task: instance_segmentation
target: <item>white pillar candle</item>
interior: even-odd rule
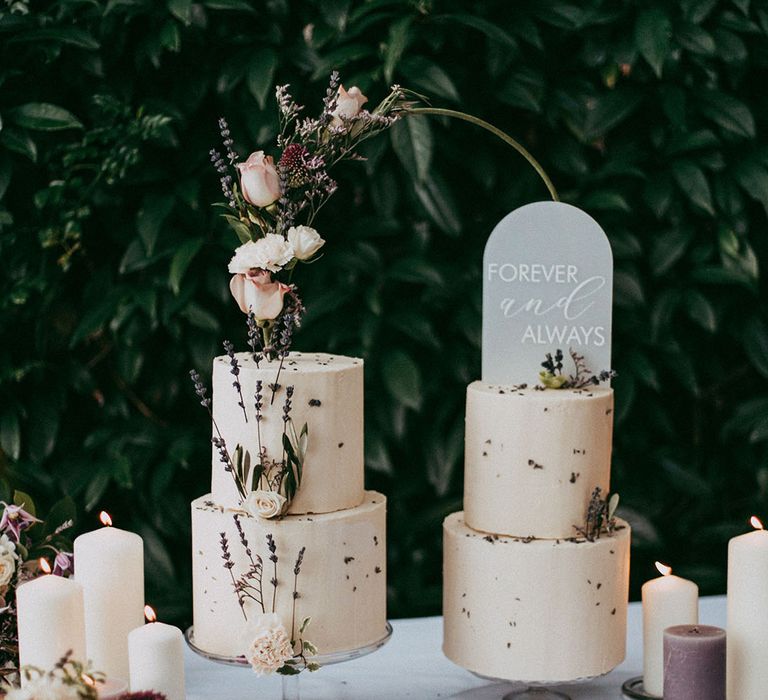
[[[753,518],[752,522],[757,529],[753,532],[730,539],[728,551],[727,609],[727,700],[753,700],[766,697],[768,693],[768,535],[757,518]]]
[[[672,626],[698,623],[698,587],[695,583],[671,574],[671,569],[657,562],[656,566],[663,575],[645,583],[642,588],[644,668],[643,681],[644,688],[647,693],[659,697],[663,696],[663,650],[664,630]]]
[[[128,636],[130,631],[143,625],[144,585],[143,540],[136,534],[108,526],[80,536],[74,541],[75,579],[83,586],[85,606],[86,649],[94,669],[114,678],[128,679]],[[102,513],[102,522],[111,526],[111,521],[106,513]]]
[[[50,670],[69,651],[73,659],[82,662],[86,662],[86,642],[85,637],[83,591],[81,586],[73,580],[47,574],[23,584],[16,591],[19,652],[21,666],[33,666],[45,671]]]
[[[178,628],[155,621],[154,611],[147,606],[147,616],[150,622],[142,627],[134,630],[129,634],[128,640],[130,659],[130,686],[132,692],[151,691],[164,694],[168,700],[185,700],[184,653],[184,646],[182,633]]]

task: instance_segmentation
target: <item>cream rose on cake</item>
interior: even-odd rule
[[[288,632],[276,613],[265,613],[257,616],[249,623],[245,643],[245,656],[258,676],[274,673],[294,656]]]
[[[295,258],[300,261],[306,261],[313,257],[325,243],[325,241],[314,228],[304,225],[290,227],[287,233],[287,240],[291,244]]]
[[[244,509],[252,516],[270,519],[278,517],[284,513],[287,506],[287,499],[282,495],[274,491],[262,490],[258,490],[250,493],[243,505]]]

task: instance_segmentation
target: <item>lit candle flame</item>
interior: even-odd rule
[[[102,524],[107,527],[111,527],[113,523],[111,518],[109,514],[105,511],[101,511],[99,517]]]
[[[144,609],[144,614],[147,621],[151,623],[156,621],[157,619],[156,613],[152,607],[147,604]]]
[[[756,516],[752,516],[750,520],[751,525],[757,530],[763,530],[764,528],[763,524],[760,519]]]
[[[656,561],[655,565],[657,569],[662,575],[662,576],[666,576],[670,575],[672,571],[671,567],[660,562]]]
[[[39,559],[39,566],[41,570],[42,570],[44,574],[51,574],[52,570],[49,562],[44,558]]]

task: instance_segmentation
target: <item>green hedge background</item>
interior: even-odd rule
[[[218,145],[217,117],[227,115],[241,154],[271,144],[277,127],[272,86],[285,82],[316,112],[332,68],[377,102],[393,81],[432,96],[434,103],[483,117],[517,137],[539,157],[566,200],[593,214],[609,234],[616,259],[614,359],[616,399],[614,486],[634,527],[633,595],[659,558],[698,581],[704,593],[724,592],[727,538],[745,530],[751,513],[768,516],[768,316],[766,309],[768,174],[768,3],[764,0],[586,1],[334,0],[178,0],[40,1],[4,0],[0,5],[0,329],[0,467],[5,480],[50,503],[68,493],[80,507],[79,529],[92,529],[102,507],[145,538],[149,563],[148,597],[164,618],[184,622],[190,617],[189,501],[209,488],[210,428],[186,375],[193,365],[206,374],[225,337],[245,347],[245,325],[227,290],[226,263],[236,242],[210,205],[220,198],[207,150]],[[361,355],[366,359],[367,482],[390,495],[390,612],[393,617],[438,613],[440,604],[441,519],[461,506],[464,391],[478,377],[482,248],[496,221],[522,203],[546,198],[546,191],[522,159],[491,136],[464,123],[422,117],[407,120],[366,148],[367,161],[335,171],[342,187],[316,223],[329,242],[322,263],[301,270],[309,314],[295,347]]]

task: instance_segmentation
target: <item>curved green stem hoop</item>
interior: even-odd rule
[[[551,180],[541,165],[526,148],[517,141],[493,125],[481,119],[462,112],[443,108],[417,107],[408,110],[407,114],[420,115],[430,115],[452,117],[480,126],[493,134],[512,147],[527,160],[543,181],[547,188],[551,197],[555,201],[559,201],[559,196]]]

